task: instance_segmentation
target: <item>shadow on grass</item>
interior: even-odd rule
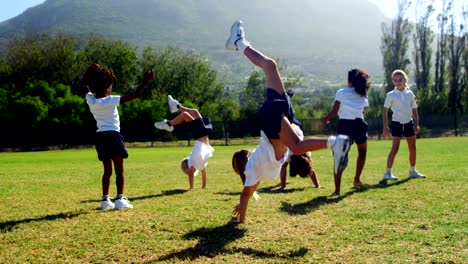
[[[183,189],[175,189],[173,190],[166,190],[159,194],[142,196],[138,197],[130,197],[130,201],[140,200],[156,198],[160,197],[167,196],[182,194],[188,191],[189,190]],[[99,198],[99,200],[95,199],[90,199],[92,200],[84,200],[80,202],[83,203],[97,203],[101,201]]]
[[[63,219],[71,219],[80,216],[80,215],[89,213],[89,211],[80,211],[76,212],[69,212],[43,216],[44,217],[29,218],[21,220],[13,221],[1,222],[0,225],[0,232],[4,233],[12,231],[17,225],[27,223],[43,221],[53,221]]]
[[[319,196],[309,201],[303,203],[295,204],[288,203],[283,201],[280,210],[287,213],[291,215],[304,215],[309,213],[319,208],[319,207],[331,204],[335,204],[352,195],[356,193],[364,192],[371,189],[382,189],[400,185],[407,182],[411,179],[409,178],[389,184],[388,182],[383,180],[377,184],[373,185],[369,185],[363,188],[354,188],[350,191],[345,193],[344,195],[332,197],[326,196]]]
[[[298,191],[303,191],[307,188],[293,188],[289,189],[287,188],[283,190],[281,190],[281,184],[277,184],[273,186],[263,187],[258,189],[258,192],[261,193],[290,193]]]
[[[280,189],[281,185],[279,184],[277,184],[277,185],[265,187],[257,189],[257,192],[260,193],[290,193],[298,191],[303,191],[307,188],[294,188],[282,190]],[[237,192],[226,192],[228,191],[222,192],[217,192],[213,194],[216,194],[221,195],[238,196],[241,194],[242,190],[241,191]],[[242,186],[239,188],[244,188]]]
[[[263,259],[274,258],[287,258],[304,256],[309,251],[305,248],[301,248],[296,251],[290,252],[287,254],[278,254],[261,251],[249,248],[235,248],[231,249],[225,248],[232,242],[245,236],[246,231],[234,223],[229,223],[222,226],[211,228],[200,228],[183,236],[185,240],[198,239],[198,243],[194,246],[180,251],[171,253],[154,260],[147,262],[148,263],[154,263],[162,261],[179,260],[188,260],[192,261],[202,257],[212,258],[221,255],[240,253],[253,256]]]
[[[169,196],[183,194],[187,192],[189,190],[185,189],[175,189],[173,190],[167,190],[163,191],[159,194],[151,195],[136,197],[132,197],[131,200],[132,201],[148,199],[156,198],[165,196]]]

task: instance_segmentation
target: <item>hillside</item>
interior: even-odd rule
[[[386,19],[376,6],[364,0],[329,0],[325,1],[311,0],[240,0],[236,1],[220,0],[179,0],[175,1],[157,0],[99,0],[48,0],[44,3],[29,9],[22,14],[0,24],[0,38],[4,41],[13,36],[33,32],[64,32],[82,35],[93,34],[125,40],[139,48],[146,46],[160,47],[171,45],[197,50],[212,60],[214,64],[225,72],[248,72],[251,68],[249,64],[235,56],[227,55],[223,48],[230,25],[235,19],[242,19],[245,25],[247,38],[255,47],[276,58],[286,59],[289,67],[317,77],[333,79],[344,76],[347,69],[353,67],[362,67],[367,69],[374,75],[381,74],[381,57],[379,49],[380,44],[381,24]]]

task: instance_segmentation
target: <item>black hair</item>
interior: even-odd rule
[[[112,70],[108,69],[109,68],[102,67],[98,64],[92,63],[87,69],[83,76],[81,81],[82,85],[86,85],[94,92],[98,93],[106,90],[115,80],[115,76]]]
[[[360,69],[353,69],[348,72],[348,80],[352,85],[357,93],[364,97],[367,97],[368,90],[369,90],[371,85],[369,81],[370,76],[364,71]]]

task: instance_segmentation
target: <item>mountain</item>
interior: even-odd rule
[[[255,47],[271,57],[286,59],[288,67],[319,79],[327,77],[334,78],[345,78],[347,70],[354,67],[366,68],[371,74],[378,75],[382,73],[380,48],[381,23],[388,21],[377,7],[366,0],[330,0],[324,1],[314,0],[171,0],[48,0],[42,4],[29,9],[17,17],[0,23],[0,39],[4,42],[11,37],[32,32],[63,32],[81,35],[93,34],[125,40],[139,49],[146,46],[161,47],[170,45],[197,50],[211,60],[215,66],[226,71],[240,72],[238,68],[249,69],[242,72],[249,72],[252,68],[249,63],[224,51],[224,44],[233,20],[243,19],[247,38]]]

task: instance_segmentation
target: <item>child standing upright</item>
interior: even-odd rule
[[[190,124],[192,132],[192,136],[195,140],[193,148],[188,157],[181,161],[181,169],[188,177],[190,189],[193,189],[194,178],[201,170],[202,180],[202,189],[206,188],[207,177],[206,167],[210,158],[212,157],[214,150],[209,143],[209,136],[213,130],[211,120],[202,116],[197,109],[193,109],[182,106],[177,100],[173,99],[171,95],[168,95],[168,101],[170,112],[173,113],[180,111],[179,115],[170,121],[165,120],[154,123],[155,127],[170,132],[174,131],[174,126],[186,122]]]
[[[358,155],[356,165],[356,169],[353,186],[361,188],[365,185],[359,180],[366,160],[367,146],[368,130],[368,126],[364,119],[364,108],[369,106],[367,97],[368,89],[370,88],[369,77],[363,70],[357,69],[353,69],[348,72],[348,87],[338,90],[336,94],[332,110],[324,117],[322,119],[323,124],[329,123],[330,119],[338,115],[339,117],[339,121],[337,133],[347,135],[357,144]],[[331,195],[333,196],[340,195],[340,191],[342,172],[338,172],[334,174],[335,186],[335,190]]]
[[[122,209],[133,208],[133,206],[127,198],[123,195],[124,189],[124,161],[128,156],[128,154],[124,139],[120,132],[120,127],[119,114],[117,108],[118,105],[129,101],[139,97],[147,85],[149,81],[153,79],[153,70],[145,72],[143,84],[138,87],[133,93],[124,96],[116,95],[112,95],[112,87],[115,77],[112,71],[97,64],[91,64],[82,77],[80,85],[87,92],[85,96],[91,112],[97,124],[97,128],[95,140],[95,145],[99,160],[103,163],[104,172],[102,178],[102,189],[101,210],[110,209]],[[116,176],[117,195],[115,198],[115,204],[110,200],[109,195],[110,180],[113,170],[112,165],[113,163]]]
[[[396,154],[398,153],[401,138],[405,136],[409,150],[409,161],[410,165],[409,174],[409,178],[425,178],[425,176],[416,170],[416,134],[420,133],[419,122],[419,118],[414,94],[409,88],[407,84],[408,78],[405,72],[401,70],[395,70],[392,74],[392,81],[395,86],[394,89],[386,94],[383,111],[383,127],[385,136],[390,136],[390,130],[388,126],[388,112],[390,108],[393,112],[391,125],[392,145],[390,152],[387,159],[387,168],[383,178],[385,180],[398,180],[392,173],[392,168]]]

